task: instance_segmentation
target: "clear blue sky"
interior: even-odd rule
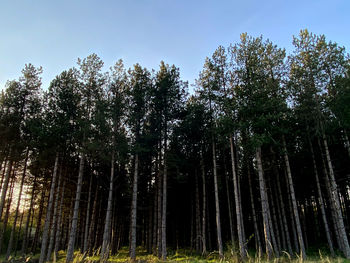
[[[77,57],[83,58],[92,53],[97,53],[105,63],[105,70],[121,57],[128,68],[138,62],[144,67],[157,69],[161,60],[179,67],[183,79],[193,83],[202,67],[206,56],[210,56],[219,45],[227,45],[238,42],[240,33],[245,32],[254,36],[262,35],[290,52],[292,35],[297,35],[300,29],[306,28],[313,33],[326,35],[327,39],[346,47],[348,52],[350,47],[350,0],[296,0],[292,1],[282,0],[230,0],[221,1],[217,0],[109,0],[59,0],[55,1],[45,0],[2,0],[0,7],[0,90],[4,87],[6,80],[18,78],[25,63],[31,63],[37,66],[43,66],[43,87],[46,88],[54,77],[64,70],[76,65]]]

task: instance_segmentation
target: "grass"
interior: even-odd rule
[[[211,263],[215,262],[226,263],[239,263],[240,261],[239,257],[231,250],[226,251],[224,259],[220,259],[217,252],[212,252],[205,256],[202,256],[189,250],[181,249],[175,251],[171,250],[168,250],[167,262],[178,263]],[[300,262],[309,263],[315,262],[328,263],[350,263],[350,260],[347,260],[339,256],[334,258],[325,253],[320,250],[318,252],[314,251],[310,251],[308,254],[308,260],[302,261],[300,257],[296,256],[292,258],[286,251],[281,257],[270,260],[270,261],[263,257],[259,258],[252,252],[248,253],[247,260],[244,262],[251,263],[302,263]],[[139,247],[137,250],[137,255],[136,262],[141,263],[160,263],[165,262],[152,255],[148,254],[143,248]],[[116,255],[111,256],[108,260],[109,263],[123,263],[130,262],[130,259],[128,255],[128,248],[126,247],[120,249]],[[86,256],[76,251],[74,257],[74,263],[95,263],[99,262],[98,250],[93,256]],[[38,262],[39,255],[28,256],[26,259],[19,258],[12,258],[10,262]],[[59,251],[58,258],[52,261],[58,263],[64,263],[66,255],[64,251]],[[0,262],[6,262],[4,256],[0,257]]]

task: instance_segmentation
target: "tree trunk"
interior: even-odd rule
[[[332,197],[331,200],[335,207],[336,219],[339,229],[338,229],[342,243],[343,247],[342,248],[344,255],[347,259],[350,259],[350,249],[348,240],[345,228],[341,211],[337,186],[335,178],[332,164],[328,147],[327,139],[324,133],[321,135],[323,136],[323,140],[326,156],[329,172],[330,181],[331,189],[330,188]]]
[[[23,189],[24,181],[26,174],[27,164],[29,151],[27,148],[26,152],[26,156],[25,158],[23,172],[21,181],[20,186],[20,188],[18,196],[17,205],[16,207],[14,220],[11,231],[10,239],[8,243],[8,246],[6,255],[6,259],[8,260],[12,251],[13,242],[15,233],[16,231],[16,227],[18,216],[21,200],[22,193]]]
[[[231,158],[232,172],[234,188],[235,203],[237,222],[237,229],[239,244],[241,258],[244,260],[246,257],[246,253],[244,235],[244,230],[241,224],[243,215],[242,214],[240,202],[240,198],[239,194],[240,194],[238,181],[236,172],[235,161],[235,157],[233,145],[233,139],[231,135],[230,138],[230,142]]]
[[[53,215],[52,224],[50,228],[51,234],[50,232],[50,237],[47,254],[46,261],[50,261],[53,248],[54,248],[54,243],[57,225],[57,217],[58,203],[59,199],[60,191],[62,180],[62,166],[61,166],[58,180],[58,184],[55,201],[54,206],[54,211]]]
[[[4,181],[2,187],[1,197],[0,204],[0,221],[2,217],[2,215],[3,210],[5,203],[5,199],[8,187],[9,182],[12,169],[13,164],[13,160],[11,159],[10,159],[8,163],[8,166],[5,175]],[[11,157],[9,154],[9,158],[11,158]]]
[[[34,178],[31,195],[30,205],[29,209],[27,213],[27,218],[25,226],[23,239],[21,251],[22,256],[24,256],[27,252],[27,248],[28,234],[29,225],[33,209],[34,203],[34,197],[35,193],[37,176],[34,177]]]
[[[285,139],[283,136],[283,143],[284,159],[286,167],[287,173],[287,181],[290,192],[290,196],[291,198],[293,211],[296,227],[301,256],[304,260],[306,259],[306,255],[303,237],[301,228],[300,221],[295,194],[293,183],[292,179],[290,166],[289,161],[289,157],[288,157]]]
[[[131,213],[131,219],[130,232],[131,230],[130,237],[130,252],[129,252],[131,260],[134,261],[136,260],[136,236],[137,216],[137,206],[138,176],[138,168],[139,164],[138,153],[136,153],[135,156],[135,165],[134,169],[133,188],[132,196]]]
[[[75,240],[77,228],[80,199],[81,192],[82,186],[82,182],[84,169],[84,165],[85,157],[83,152],[80,158],[79,172],[76,195],[74,206],[73,216],[72,220],[72,224],[69,237],[67,253],[66,262],[69,263],[73,261],[73,257]]]
[[[51,221],[52,208],[54,199],[56,182],[59,158],[59,154],[57,153],[56,155],[54,169],[49,197],[48,205],[47,210],[42,238],[41,252],[40,254],[39,263],[41,263],[45,262],[46,256],[47,243],[49,234],[50,221]]]
[[[88,248],[88,244],[89,228],[90,210],[91,197],[92,193],[92,180],[93,182],[92,173],[90,177],[90,178],[88,194],[87,207],[86,213],[85,228],[84,234],[83,247],[83,253],[86,253]]]
[[[162,254],[162,227],[161,229],[162,223],[162,177],[160,173],[160,169],[159,168],[158,175],[158,196],[157,215],[158,221],[157,242],[158,254],[158,258],[161,258]]]
[[[289,254],[293,254],[292,247],[290,238],[290,234],[287,220],[285,208],[285,204],[284,203],[281,189],[280,176],[276,167],[275,172],[277,180],[277,187],[279,199],[279,201],[281,208],[283,224],[285,233],[287,246]]]
[[[42,222],[41,218],[42,218],[43,213],[44,209],[44,205],[46,197],[46,190],[45,186],[46,182],[45,183],[43,186],[40,203],[39,207],[39,211],[37,219],[38,219],[33,241],[31,249],[31,252],[35,253],[37,248],[37,245],[39,237],[40,230]],[[35,212],[34,214],[33,212],[33,218],[34,216]]]
[[[202,255],[206,255],[207,251],[206,246],[206,186],[205,169],[204,165],[203,156],[201,152],[201,158],[200,162],[202,179],[202,221]]]
[[[167,135],[165,135],[164,142],[164,154],[163,163],[164,161],[163,168],[164,168],[163,175],[163,186],[162,211],[162,218],[161,222],[162,234],[162,260],[166,260],[167,256],[166,239],[166,224],[167,204]]]
[[[195,237],[196,243],[196,247],[197,253],[198,253],[202,252],[201,231],[201,226],[200,209],[199,192],[198,177],[197,170],[195,170],[195,203],[196,207],[195,211],[196,225],[196,239]]]
[[[258,227],[256,214],[255,209],[254,199],[253,194],[253,189],[252,185],[251,174],[249,164],[248,165],[248,173],[249,189],[252,212],[254,227],[255,236],[256,248],[259,258],[262,254],[262,246],[261,244],[259,231]]]
[[[15,180],[14,176],[11,180],[10,185],[10,190],[8,194],[7,203],[4,219],[2,222],[3,224],[3,226],[0,233],[0,255],[2,251],[2,247],[4,235],[6,231],[9,217],[10,213],[10,211],[12,200],[14,189],[14,178]]]
[[[320,206],[321,210],[322,219],[323,221],[326,234],[326,236],[328,244],[332,257],[336,256],[335,255],[333,244],[331,237],[328,223],[326,215],[325,208],[323,200],[322,194],[317,167],[313,147],[310,139],[308,136],[308,140],[311,154],[313,165],[314,172],[316,181],[316,185],[318,196]]]
[[[267,206],[268,214],[267,212],[268,218],[268,219],[270,231],[271,238],[272,242],[273,250],[275,253],[276,257],[279,257],[279,249],[276,241],[275,232],[272,219],[271,218],[271,211],[268,199],[268,190],[266,186],[266,180],[265,182],[265,186],[267,202]]]
[[[54,252],[56,256],[56,259],[58,256],[58,252],[60,247],[61,239],[61,229],[62,215],[62,211],[64,199],[65,187],[66,181],[64,180],[61,192],[60,203],[59,207],[58,216],[57,226],[55,243]]]
[[[261,148],[259,147],[257,148],[256,149],[256,157],[257,165],[259,180],[259,185],[261,200],[262,209],[263,221],[264,231],[266,250],[267,256],[270,260],[273,254],[273,249],[271,241],[271,236],[269,222],[269,215],[267,195],[266,193],[264,176],[262,164],[261,153]]]
[[[9,160],[5,160],[4,163],[4,165],[2,166],[1,167],[0,171],[3,167],[2,175],[1,176],[0,189],[0,193],[2,189],[5,176],[6,169],[8,161]]]
[[[88,251],[90,255],[93,249],[93,234],[95,231],[95,222],[97,206],[98,194],[98,186],[96,183],[96,188],[94,198],[92,213],[91,219],[89,227],[88,236],[88,244],[87,251]]]
[[[282,217],[281,208],[278,195],[277,192],[277,188],[275,180],[273,184],[274,189],[272,192],[274,200],[275,200],[277,217],[278,217],[278,226],[280,231],[281,241],[281,250],[287,250],[287,245],[285,231]]]
[[[276,212],[272,190],[270,181],[268,185],[269,186],[270,200],[272,211],[271,224],[271,230],[273,230],[272,237],[275,237],[275,248],[276,254],[279,258],[279,254],[281,250],[281,245],[280,236],[277,219]]]
[[[214,184],[215,200],[216,216],[217,236],[217,241],[219,253],[219,255],[222,259],[223,255],[223,249],[221,233],[221,225],[220,216],[219,197],[218,190],[217,173],[216,154],[216,149],[214,140],[214,136],[212,134],[212,150],[213,166]]]

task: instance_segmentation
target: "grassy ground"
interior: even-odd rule
[[[211,253],[204,257],[188,250],[178,250],[176,251],[169,251],[168,254],[167,262],[182,263],[210,263],[214,262],[229,263],[238,263],[239,259],[237,256],[229,251],[226,252],[224,259],[220,259],[217,253]],[[332,258],[321,252],[311,251],[308,256],[307,260],[303,262],[308,263],[314,262],[331,263],[350,263],[350,260],[347,260],[341,257]],[[298,263],[303,261],[297,256],[292,258],[286,253],[281,257],[268,261],[264,258],[254,257],[256,256],[251,252],[246,261],[248,263],[266,263],[270,262],[277,263]],[[142,248],[138,248],[137,255],[137,262],[142,263],[159,263],[163,262],[156,257],[148,254]],[[113,263],[122,263],[130,262],[128,255],[128,248],[123,248],[119,250],[118,254],[114,255],[109,258],[108,262]],[[74,263],[95,263],[99,262],[99,257],[96,255],[89,257],[75,252]],[[17,258],[13,258],[8,262],[38,262],[38,254],[25,259]],[[60,251],[57,259],[52,262],[62,263],[65,262],[65,251]],[[4,257],[0,257],[0,262],[5,262]]]

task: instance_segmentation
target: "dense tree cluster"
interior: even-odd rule
[[[18,80],[8,81],[0,99],[0,177],[1,182],[0,211],[0,252],[8,256],[40,252],[40,263],[48,261],[60,250],[67,250],[67,262],[72,262],[74,249],[89,254],[99,251],[101,260],[105,260],[122,246],[129,245],[131,259],[136,259],[136,247],[141,246],[165,261],[168,248],[190,248],[202,254],[215,250],[223,257],[225,249],[232,248],[244,261],[250,248],[259,255],[266,254],[267,258],[279,257],[283,251],[306,258],[308,248],[326,246],[331,254],[340,253],[350,259],[349,237],[350,229],[350,148],[348,136],[350,129],[350,61],[345,49],[303,29],[293,40],[294,50],[287,58],[285,50],[260,37],[254,38],[242,33],[241,41],[226,48],[221,46],[207,59],[195,85],[195,93],[188,95],[188,83],[181,80],[179,68],[161,62],[158,71],[151,71],[137,64],[127,71],[120,60],[107,72],[103,72],[103,62],[95,53],[78,61],[78,67],[64,71],[53,80],[48,89],[41,89],[41,69],[29,64],[22,70],[22,75]]]

